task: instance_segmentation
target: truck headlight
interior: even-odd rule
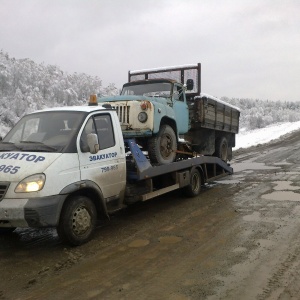
[[[138,115],[138,119],[141,123],[145,123],[147,121],[148,117],[147,113],[145,112],[140,112]]]
[[[35,192],[40,191],[43,187],[45,183],[46,176],[43,174],[34,174],[36,175],[32,175],[24,179],[20,182],[19,183],[15,189],[15,192],[18,193]]]

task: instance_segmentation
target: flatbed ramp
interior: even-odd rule
[[[127,181],[129,182],[126,192],[127,204],[139,201],[144,201],[171,191],[188,186],[193,184],[192,173],[193,170],[197,169],[201,176],[201,185],[218,179],[224,176],[233,174],[233,169],[225,162],[219,158],[210,156],[200,156],[184,160],[177,161],[166,165],[152,166],[148,160],[134,140],[128,139],[125,142],[131,154],[128,156],[127,163]]]

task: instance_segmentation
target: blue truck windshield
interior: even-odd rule
[[[169,97],[171,96],[172,84],[167,82],[159,82],[157,83],[145,83],[133,85],[124,86],[122,90],[121,95],[138,95],[142,96],[159,97]]]

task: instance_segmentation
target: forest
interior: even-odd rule
[[[240,127],[249,130],[266,127],[266,126],[277,123],[290,122],[295,122],[300,120],[300,102],[280,101],[274,101],[254,99],[240,98],[235,98],[221,97],[222,100],[233,105],[238,107],[241,110]]]
[[[10,55],[2,50],[0,52],[0,136],[4,136],[17,121],[25,114],[37,110],[49,107],[72,105],[81,105],[85,104],[90,94],[97,94],[101,96],[114,95],[119,93],[121,87],[116,87],[114,83],[110,83],[107,87],[103,87],[101,78],[83,73],[77,73],[69,74],[58,67],[54,65],[39,64],[29,59],[16,59],[9,56]],[[265,127],[271,124],[285,122],[294,122],[300,120],[300,102],[278,101],[272,101],[255,99],[235,98],[230,98],[223,96],[222,100],[240,108],[241,113],[240,126],[248,130]]]

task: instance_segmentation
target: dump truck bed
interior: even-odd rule
[[[238,133],[239,127],[239,119],[240,113],[239,109],[214,97],[204,94],[195,97],[191,100],[188,101],[189,111],[191,123],[191,128],[205,128],[234,133]]]

